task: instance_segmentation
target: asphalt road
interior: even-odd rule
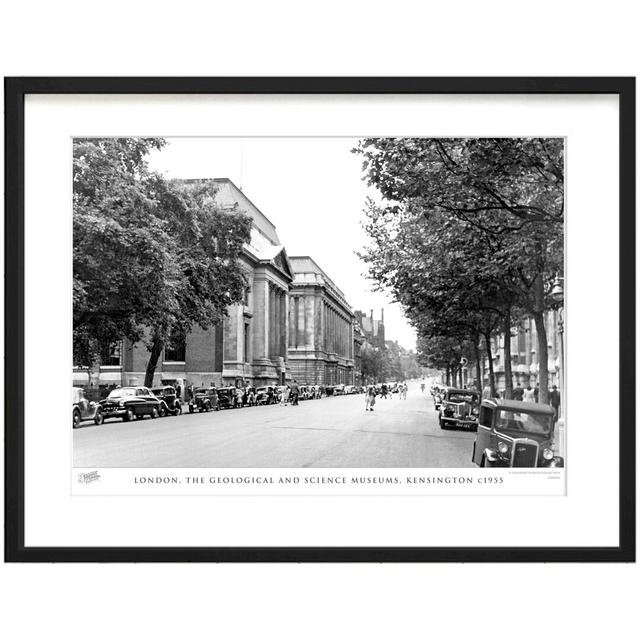
[[[129,423],[113,420],[98,426],[88,422],[74,432],[74,467],[258,467],[307,468],[311,467],[342,468],[393,467],[472,467],[471,454],[475,433],[440,429],[430,394],[421,392],[417,383],[412,383],[405,402],[396,394],[389,400],[378,399],[373,412],[364,412],[364,395],[339,396],[301,402],[298,406],[272,406],[189,414],[155,419],[147,418]]]

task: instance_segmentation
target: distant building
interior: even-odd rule
[[[354,315],[342,292],[310,256],[291,256],[290,261],[294,275],[291,287],[289,313],[289,339],[288,358],[292,378],[303,384],[318,384],[329,385],[354,383],[354,344],[353,329]]]
[[[539,372],[539,363],[538,344],[536,324],[532,317],[524,317],[519,324],[512,328],[511,345],[511,365],[513,385],[519,384],[524,387],[530,384],[535,387],[538,382]],[[554,310],[545,311],[544,318],[545,328],[547,335],[548,384],[559,386],[561,361],[560,352],[561,345],[560,336],[560,319],[559,312]],[[492,340],[492,350],[494,374],[497,388],[503,391],[505,387],[504,335],[500,334]],[[483,372],[486,380],[490,372],[486,355],[483,359]]]
[[[234,304],[228,308],[228,316],[218,325],[205,330],[196,325],[186,337],[177,337],[166,346],[157,366],[153,385],[180,383],[183,388],[188,385],[201,386],[251,383],[257,386],[283,383],[289,379],[287,340],[289,309],[289,290],[293,275],[289,260],[272,223],[228,178],[210,180],[216,185],[216,203],[222,208],[237,208],[252,217],[251,241],[245,245],[240,261],[241,267],[250,283],[243,304]],[[103,355],[100,369],[91,381],[94,386],[123,385],[143,385],[149,353],[142,342],[133,344],[124,339],[110,346]],[[87,385],[88,372],[74,367],[74,384]],[[206,182],[203,180],[186,180],[187,183]]]
[[[355,316],[362,330],[366,341],[373,347],[384,349],[386,344],[385,338],[384,309],[381,309],[381,316],[380,320],[374,320],[373,308],[368,316],[360,310],[355,311]]]

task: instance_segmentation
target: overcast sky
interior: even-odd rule
[[[173,178],[230,178],[272,222],[289,256],[310,255],[344,293],[351,307],[368,312],[373,309],[375,318],[379,318],[383,306],[387,339],[396,340],[406,348],[415,349],[415,333],[406,320],[399,305],[392,303],[386,294],[372,291],[372,282],[364,277],[366,267],[355,253],[368,242],[361,225],[366,195],[373,195],[362,179],[361,158],[350,152],[357,143],[355,138],[167,138],[168,146],[150,156],[150,168]]]

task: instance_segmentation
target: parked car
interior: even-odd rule
[[[177,415],[182,414],[182,405],[177,396],[175,388],[171,386],[162,386],[164,387],[152,388],[151,391],[160,401],[160,416]]]
[[[442,430],[451,427],[459,427],[477,430],[477,425],[479,409],[479,395],[476,391],[464,389],[448,388],[443,395],[442,400],[439,417],[439,424]]]
[[[275,390],[273,386],[266,386],[262,387],[258,387],[256,390],[256,404],[260,405],[271,404],[276,403],[276,395]]]
[[[217,410],[235,408],[236,404],[236,388],[233,386],[228,386],[217,389]]]
[[[344,388],[344,394],[346,395],[355,394],[356,392],[356,387],[353,385],[346,385]]]
[[[334,395],[344,395],[345,393],[345,385],[343,384],[339,384],[334,386]]]
[[[311,398],[312,397],[310,389],[311,388],[306,385],[299,385],[299,400],[307,400]]]
[[[477,434],[473,449],[472,460],[476,465],[483,467],[564,467],[564,458],[555,455],[553,448],[554,434],[554,410],[551,406],[522,401],[495,399],[485,399],[481,402]]]
[[[193,395],[188,404],[189,409],[189,413],[194,413],[197,409],[201,412],[207,412],[213,410],[218,410],[218,391],[213,387],[206,388],[202,387],[194,390]]]
[[[72,387],[72,417],[73,415],[72,424],[73,428],[78,428],[81,422],[87,420],[92,420],[97,425],[103,424],[104,416],[102,409],[98,403],[91,401],[86,398],[84,389],[77,387]]]
[[[124,421],[130,421],[134,419],[142,419],[146,414],[153,418],[157,418],[160,414],[160,401],[148,388],[140,386],[134,387],[120,387],[112,390],[109,394],[106,399],[102,400],[100,404],[105,419],[112,418],[120,418]]]

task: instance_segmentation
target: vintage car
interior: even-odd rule
[[[160,401],[160,416],[162,417],[170,415],[178,415],[182,413],[182,405],[177,396],[175,388],[171,386],[162,386],[164,387],[152,388],[151,391]]]
[[[307,400],[312,398],[310,386],[309,388],[307,385],[299,385],[299,400]]]
[[[227,387],[222,387],[216,390],[217,392],[217,410],[235,408],[237,403],[237,390],[235,386],[225,386]]]
[[[344,395],[345,393],[345,385],[343,384],[339,384],[334,386],[334,395]]]
[[[351,395],[356,393],[356,387],[353,385],[346,385],[344,388],[344,394],[347,395]]]
[[[514,400],[484,399],[481,403],[477,434],[473,449],[472,460],[477,466],[485,467],[564,467],[564,459],[556,455],[553,449],[554,429],[554,410],[551,406]]]
[[[274,404],[277,400],[276,399],[276,389],[272,386],[267,386],[263,387],[258,387],[256,390],[256,405]]]
[[[193,395],[188,404],[189,409],[189,413],[194,413],[197,409],[201,412],[207,412],[211,410],[218,410],[219,406],[219,390],[213,387],[206,388],[202,387],[194,390]]]
[[[473,390],[464,389],[448,388],[444,393],[441,402],[439,418],[439,424],[442,430],[451,427],[458,427],[476,430],[479,410],[479,393]]]
[[[138,386],[136,387],[120,387],[112,390],[109,394],[106,399],[102,400],[100,404],[105,419],[112,418],[120,418],[124,421],[130,421],[134,419],[142,419],[146,414],[153,418],[157,418],[160,414],[160,400],[146,387]]]
[[[72,422],[73,428],[78,428],[81,422],[87,420],[91,420],[97,425],[103,424],[104,415],[98,402],[89,401],[86,397],[84,389],[77,387],[72,387],[72,402],[73,406],[72,413],[73,418]]]

